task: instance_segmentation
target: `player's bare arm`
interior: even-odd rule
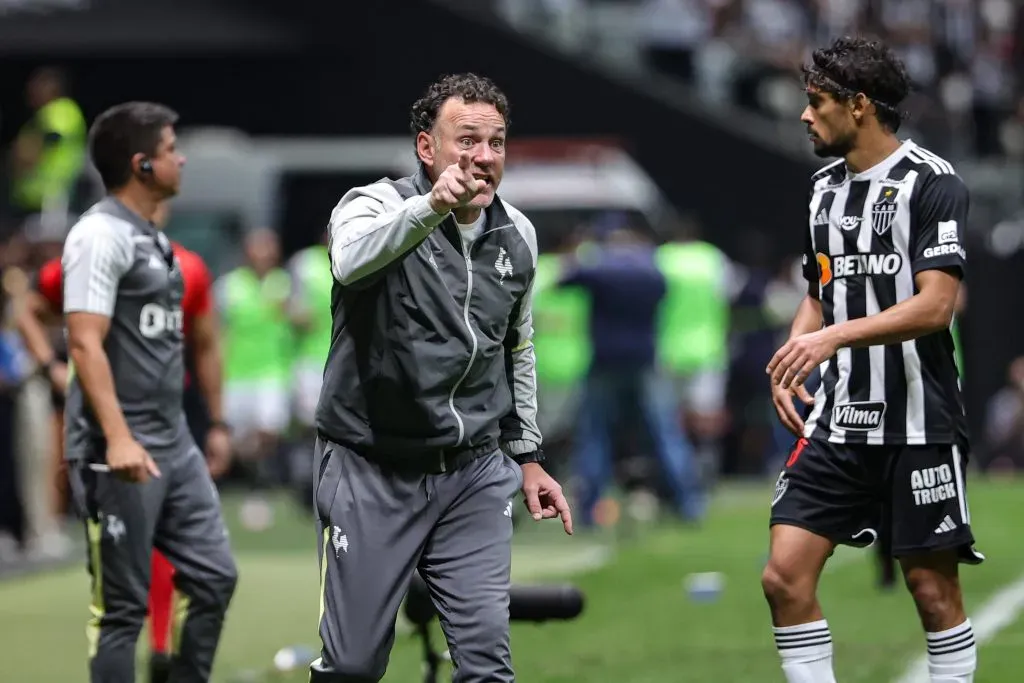
[[[16,313],[16,324],[30,354],[44,371],[53,388],[63,393],[66,389],[67,377],[67,365],[58,359],[46,329],[48,323],[56,321],[57,315],[45,298],[35,291],[29,291],[24,294],[23,300]]]
[[[364,188],[357,188],[346,194],[335,209],[330,222],[332,268],[336,279],[343,285],[355,286],[405,255],[423,241],[454,209],[467,205],[486,188],[486,181],[475,179],[470,170],[470,156],[464,152],[457,164],[452,164],[441,174],[428,195],[409,198],[396,210],[385,210],[385,202],[390,198],[377,195],[390,189],[380,184]]]
[[[850,320],[791,338],[774,356],[768,366],[773,385],[789,388],[804,381],[818,365],[835,354],[839,348],[895,344],[914,339],[948,328],[952,320],[960,283],[959,273],[952,269],[935,269],[918,272],[914,279],[919,293],[877,314]]]
[[[144,482],[151,476],[160,476],[160,472],[153,460],[131,434],[116,394],[110,364],[103,345],[110,328],[111,318],[99,314],[83,312],[70,312],[66,319],[69,355],[80,383],[107,441],[107,464],[112,472],[131,481]]]
[[[771,384],[772,398],[778,417],[787,430],[798,436],[803,435],[804,421],[796,410],[793,401],[794,395],[808,405],[813,403],[813,398],[806,388],[803,382],[794,382],[790,387],[773,382]],[[823,324],[821,301],[810,295],[806,295],[799,306],[790,330],[790,341],[821,330]]]
[[[193,352],[197,379],[209,412],[210,421],[214,425],[223,425],[222,400],[222,381],[223,375],[221,346],[219,340],[218,327],[215,313],[211,311],[205,314],[197,316],[193,321],[188,342]],[[231,453],[230,439],[225,429],[215,428],[208,431],[205,451],[211,475],[216,478],[226,471],[230,463]]]

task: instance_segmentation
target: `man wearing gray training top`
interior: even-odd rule
[[[175,586],[189,601],[171,664],[170,680],[180,683],[207,683],[225,615],[237,578],[218,499],[205,460],[186,427],[182,401],[184,383],[182,299],[184,288],[181,270],[167,238],[152,223],[159,204],[177,193],[184,159],[175,149],[175,114],[164,106],[148,103],[124,103],[101,114],[90,131],[90,156],[109,194],[84,214],[67,235],[62,258],[64,312],[73,373],[66,404],[66,454],[75,502],[86,523],[94,601],[88,631],[91,683],[133,683],[136,644],[146,613],[152,548],[160,550],[176,568]]]
[[[536,234],[527,217],[495,195],[504,172],[508,100],[489,79],[469,74],[441,78],[412,108],[412,125],[420,170],[415,176],[354,189],[343,197],[331,216],[329,252],[335,281],[332,298],[333,335],[317,412],[315,500],[321,531],[321,657],[310,666],[312,683],[380,681],[394,640],[395,618],[416,567],[432,593],[449,646],[456,683],[513,682],[509,640],[509,600],[513,498],[520,486],[533,519],[560,517],[567,533],[572,533],[571,513],[559,486],[542,468],[541,437],[538,429],[530,296],[537,259]]]

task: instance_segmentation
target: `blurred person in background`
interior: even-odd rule
[[[986,409],[984,432],[989,458],[988,468],[994,471],[1010,471],[1024,468],[1024,357],[1020,357],[1011,362],[1007,370],[1006,384],[989,399]]]
[[[656,336],[658,313],[667,290],[665,278],[658,267],[654,245],[625,223],[620,215],[607,216],[597,229],[605,234],[599,249],[586,251],[570,265],[560,285],[585,290],[591,302],[590,323],[591,361],[582,396],[575,448],[574,468],[577,479],[579,514],[583,528],[593,527],[596,506],[615,477],[614,431],[624,418],[638,417],[650,441],[676,514],[686,521],[696,522],[703,518],[705,502],[693,449],[680,428],[680,406],[670,377],[660,372],[656,363]]]
[[[534,342],[538,388],[538,425],[547,445],[545,449],[553,467],[560,467],[558,460],[552,457],[555,446],[568,440],[576,424],[581,391],[590,364],[592,352],[589,333],[590,300],[587,291],[581,287],[560,286],[567,260],[578,250],[590,249],[594,246],[576,236],[569,236],[558,243],[554,250],[539,254],[533,288],[533,306]]]
[[[290,281],[288,312],[293,326],[296,351],[292,400],[293,415],[300,431],[289,464],[293,474],[291,482],[297,485],[303,499],[311,505],[309,481],[312,474],[312,463],[309,457],[309,445],[315,437],[315,413],[323,382],[324,369],[331,343],[331,301],[333,284],[328,247],[329,235],[325,232],[321,242],[301,250],[292,256],[287,265]]]
[[[19,394],[30,371],[20,338],[16,334],[13,322],[16,311],[16,303],[24,286],[25,276],[15,252],[8,248],[10,243],[3,245],[0,257],[6,257],[0,265],[0,565],[20,560],[26,537],[25,498],[35,491],[25,491],[20,464],[18,436],[15,428]]]
[[[674,380],[683,409],[684,436],[691,437],[704,482],[710,482],[718,473],[720,440],[727,428],[726,393],[729,350],[730,308],[736,280],[731,263],[724,253],[715,246],[699,238],[699,229],[694,218],[676,220],[669,228],[669,241],[657,248],[656,263],[666,279],[667,293],[659,309],[657,347],[659,367]]]
[[[243,510],[243,521],[254,529],[265,528],[270,522],[270,506],[258,491],[287,477],[279,469],[278,447],[291,416],[288,384],[292,381],[294,341],[288,306],[292,285],[287,271],[280,267],[280,246],[277,234],[269,228],[259,228],[247,233],[244,243],[245,263],[220,277],[213,286],[223,335],[225,395],[224,400],[225,417],[232,430],[235,450],[253,491]]]
[[[209,298],[205,288],[186,291],[182,263],[158,225],[167,200],[178,192],[184,158],[176,149],[176,113],[161,105],[134,101],[111,108],[97,118],[90,132],[90,156],[109,194],[83,215],[68,234],[61,261],[64,314],[72,371],[66,403],[66,455],[73,498],[84,519],[90,548],[89,570],[93,580],[92,618],[89,624],[89,667],[92,683],[134,681],[136,644],[146,614],[154,546],[174,565],[173,585],[183,594],[184,610],[168,677],[179,683],[207,683],[237,575],[217,492],[206,462],[189,431],[184,402],[186,374],[184,334],[186,296]],[[218,384],[219,358],[197,366],[201,382]],[[168,614],[152,614],[153,621],[169,619]],[[205,351],[217,348],[208,339]],[[216,338],[208,324],[205,333]],[[218,410],[216,399],[208,408]]]
[[[973,627],[965,611],[959,575],[959,563],[980,564],[985,558],[975,549],[964,479],[969,451],[965,412],[950,330],[967,256],[963,248],[969,203],[967,188],[948,162],[913,142],[896,137],[904,116],[899,108],[911,89],[907,69],[885,44],[864,39],[844,38],[814,52],[803,74],[808,104],[800,118],[819,157],[841,157],[812,176],[803,270],[809,287],[792,324],[790,339],[776,352],[766,369],[779,418],[798,439],[777,481],[770,516],[770,557],[761,577],[783,670],[790,683],[834,682],[831,634],[816,596],[821,571],[839,543],[862,547],[877,539],[882,526],[899,561],[926,635],[928,669],[933,683],[972,682],[978,663]],[[822,385],[812,400],[803,383],[821,366]],[[794,396],[815,406],[805,422],[792,406]]]
[[[59,213],[65,213],[84,165],[86,156],[86,121],[78,105],[66,92],[65,77],[59,69],[43,68],[32,73],[27,85],[27,103],[33,113],[32,117],[22,128],[13,144],[10,195],[15,214],[22,218],[32,214],[55,210]]]
[[[730,428],[723,440],[721,475],[760,475],[766,472],[766,464],[777,457],[773,436],[777,419],[769,396],[765,395],[762,375],[764,368],[778,347],[778,337],[782,333],[783,323],[777,319],[773,303],[780,278],[773,256],[772,240],[754,225],[740,231],[732,276],[735,295],[731,301],[730,320],[730,357],[727,394]],[[795,304],[788,312],[787,328],[796,309]],[[781,449],[788,450],[791,437]],[[806,294],[805,282],[799,296]]]
[[[211,291],[211,276],[201,257],[177,243],[171,245],[179,263],[184,283],[184,296],[182,300],[183,331],[188,352],[185,393],[183,403],[189,428],[196,443],[204,444],[210,475],[216,479],[226,472],[231,456],[229,436],[221,415],[221,355]],[[59,324],[63,307],[63,290],[61,260],[58,256],[43,264],[36,277],[35,286],[27,292],[18,317],[18,327],[35,362],[37,374],[46,380],[62,412],[68,377],[65,351],[55,345],[52,331],[55,321]],[[174,589],[172,564],[161,552],[153,550],[149,602],[150,629],[150,682],[155,683],[166,681],[170,670],[170,633],[172,626]],[[152,222],[160,228],[166,224],[169,213],[169,202],[163,202]],[[63,431],[62,413],[57,413],[59,428]],[[57,502],[53,507],[59,510],[62,506]]]
[[[30,370],[19,391],[16,429],[18,448],[19,470],[25,495],[26,553],[29,559],[41,560],[60,559],[71,553],[70,540],[65,534],[61,522],[67,508],[58,497],[58,493],[66,493],[66,486],[60,486],[63,438],[61,420],[57,419],[57,410],[63,410],[62,397],[67,377],[66,367],[57,354],[64,351],[63,334],[59,323],[60,307],[51,321],[57,322],[41,332],[48,347],[59,350],[49,357],[55,362],[45,365],[38,365],[33,358]],[[19,293],[14,299],[15,307],[14,320],[30,357],[34,357],[33,348],[22,329],[22,322],[35,303],[33,281],[40,265],[52,259],[59,271],[60,254],[67,230],[74,221],[72,216],[52,212],[48,214],[33,214],[23,223],[22,232],[29,249],[25,272]]]

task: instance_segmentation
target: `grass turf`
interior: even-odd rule
[[[554,523],[537,529],[527,520],[516,538],[515,571],[517,581],[557,580],[561,570],[588,566],[573,561],[581,556],[596,557],[594,547],[607,544],[612,553],[604,565],[569,578],[587,594],[585,612],[576,622],[513,626],[513,647],[518,679],[532,683],[782,682],[759,581],[766,548],[766,521],[773,482],[720,489],[705,527],[696,530],[663,525],[640,529],[628,537],[589,536],[563,537]],[[226,625],[214,675],[216,683],[250,680],[296,683],[307,680],[306,672],[268,673],[275,651],[287,645],[316,645],[318,577],[313,526],[289,501],[277,501],[275,525],[263,533],[246,532],[237,525],[238,500],[226,495],[225,503],[242,577]],[[837,677],[845,683],[889,683],[924,649],[912,602],[900,588],[888,594],[876,590],[870,552],[840,549],[822,581],[821,598],[834,635]],[[0,582],[3,681],[84,681],[88,580],[82,568]],[[1019,523],[1024,481],[975,481],[972,487],[972,515],[979,548],[989,556],[985,565],[963,569],[969,610],[976,610],[990,594],[1024,574],[1024,545],[1020,541]],[[1020,650],[1024,645],[1024,621],[1018,620],[981,649],[978,683],[1008,683],[1019,679]],[[386,683],[410,683],[421,680],[419,641],[406,634],[398,637]],[[726,587],[717,600],[702,603],[689,599],[683,585],[688,573],[721,571]]]

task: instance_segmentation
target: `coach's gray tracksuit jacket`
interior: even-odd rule
[[[330,250],[334,275],[332,342],[316,418],[317,428],[323,438],[355,448],[399,455],[482,446],[499,440],[506,453],[514,457],[538,451],[542,440],[536,424],[535,354],[532,346],[531,289],[537,258],[536,234],[524,215],[497,197],[486,213],[485,229],[466,254],[454,217],[434,214],[426,199],[432,186],[423,172],[397,181],[386,180],[347,192],[332,214]],[[360,231],[337,231],[341,219],[365,218]]]

